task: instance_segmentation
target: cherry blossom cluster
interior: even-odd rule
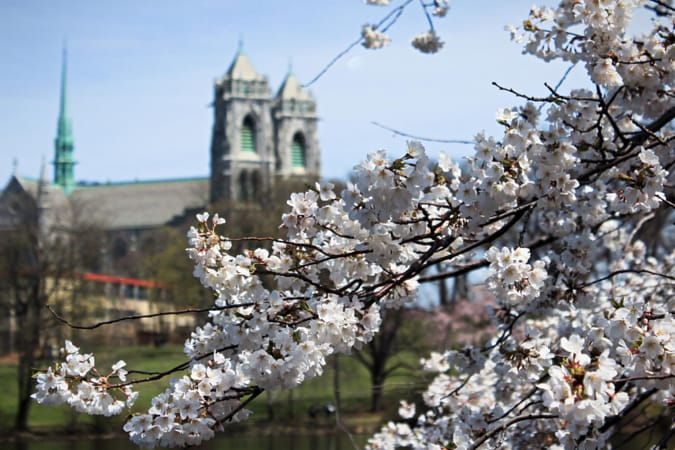
[[[541,112],[532,103],[518,109],[501,109],[496,118],[506,129],[501,141],[478,135],[475,154],[462,176],[467,181],[458,188],[464,205],[478,205],[481,209],[463,209],[472,218],[486,211],[499,217],[507,201],[514,217],[530,198],[538,203],[525,223],[502,234],[498,240],[506,244],[527,241],[531,249],[493,246],[484,253],[491,272],[485,282],[497,297],[492,319],[500,331],[487,345],[446,352],[423,361],[425,369],[440,372],[422,397],[423,409],[406,402],[399,411],[403,422],[387,424],[370,442],[370,448],[606,448],[623,414],[651,399],[660,403],[666,416],[675,404],[675,319],[675,254],[671,240],[664,236],[664,246],[649,254],[646,244],[637,239],[641,225],[658,215],[672,218],[672,206],[664,189],[673,179],[666,167],[673,167],[672,126],[666,125],[675,117],[672,98],[672,7],[657,4],[669,20],[655,20],[651,32],[633,38],[624,33],[635,8],[647,2],[578,1],[561,3],[560,8],[533,8],[521,30],[512,29],[515,38],[526,43],[526,51],[547,60],[585,61],[589,77],[597,86],[597,90],[574,90],[567,96],[555,91],[546,99],[530,99],[547,105],[547,129],[538,128]],[[527,264],[532,253],[544,256],[531,265]],[[659,235],[645,236],[658,242]]]
[[[530,257],[530,251],[526,248],[517,248],[512,250],[507,247],[500,249],[492,246],[486,253],[485,259],[490,263],[491,274],[487,281],[487,285],[496,297],[513,308],[522,307],[538,298],[544,285],[547,274],[544,261],[540,260],[535,262],[534,267],[526,263]]]
[[[415,417],[416,405],[405,403],[399,412],[404,422],[387,424],[370,442],[370,449],[410,448],[475,448],[482,444],[486,447],[532,448],[554,444],[558,448],[607,448],[613,429],[607,425],[635,400],[652,395],[667,410],[675,405],[675,320],[672,313],[675,295],[675,288],[660,282],[660,270],[672,275],[675,271],[675,252],[671,252],[664,262],[628,260],[654,275],[645,278],[634,272],[626,272],[621,283],[604,281],[589,288],[572,303],[538,309],[537,314],[523,321],[521,333],[503,333],[482,348],[470,348],[433,355],[422,362],[424,369],[439,373],[422,397],[424,404],[423,412]]]
[[[411,42],[412,46],[421,52],[430,54],[438,52],[442,47],[443,43],[438,36],[435,31],[432,29],[414,36]]]
[[[666,414],[675,404],[675,254],[672,237],[658,235],[667,228],[646,232],[650,224],[672,222],[672,168],[675,164],[672,75],[675,35],[672,30],[672,11],[659,2],[659,14],[646,34],[632,37],[626,31],[635,10],[644,1],[563,1],[558,8],[534,8],[514,37],[524,42],[526,51],[546,60],[582,61],[595,89],[577,89],[564,94],[553,89],[547,98],[528,98],[524,105],[498,110],[496,119],[505,129],[500,138],[477,134],[474,154],[461,166],[442,153],[433,161],[419,142],[409,142],[399,158],[375,151],[354,168],[352,179],[341,193],[328,182],[291,195],[280,225],[286,237],[247,239],[250,249],[234,255],[223,218],[203,212],[188,233],[188,255],[195,264],[194,275],[215,294],[208,321],[195,329],[185,343],[186,370],[155,398],[149,411],[135,415],[124,425],[132,440],[143,447],[197,445],[227,424],[248,418],[247,404],[268,389],[290,389],[322,373],[328,356],[357,349],[370,341],[380,326],[382,308],[396,308],[414,300],[427,269],[442,267],[447,278],[485,268],[485,284],[496,299],[489,311],[496,335],[483,346],[471,346],[435,353],[422,361],[424,369],[437,373],[421,399],[409,399],[400,405],[401,422],[390,422],[370,440],[369,448],[605,448],[623,416],[646,402],[655,402]],[[89,382],[98,394],[127,384],[111,385],[101,377],[86,380],[61,366],[38,375],[37,401],[52,402],[69,396],[69,379]],[[94,401],[66,402],[81,410],[95,412]],[[85,375],[93,365],[93,355],[71,357],[84,363]]]
[[[165,447],[177,447],[194,446],[214,437],[216,429],[222,429],[222,421],[236,422],[246,419],[251,412],[243,408],[240,400],[241,392],[245,392],[248,381],[240,372],[236,372],[222,354],[215,351],[206,364],[194,363],[189,371],[189,375],[185,375],[178,379],[172,379],[167,390],[153,399],[152,404],[147,413],[134,415],[125,424],[123,428],[129,435],[131,441],[143,448],[153,448],[158,444]]]
[[[449,0],[434,0],[430,2],[419,2],[427,19],[430,29],[413,37],[410,44],[416,49],[423,53],[432,54],[437,52],[442,48],[443,43],[434,28],[434,18],[440,18],[445,17],[449,9]],[[404,10],[413,0],[407,0],[399,6],[395,8],[383,19],[376,24],[366,24],[362,27],[361,40],[361,44],[368,49],[378,49],[383,47],[390,42],[390,38],[386,33],[391,26],[396,22]],[[368,5],[389,6],[389,0],[364,0]]]
[[[46,372],[37,374],[36,392],[32,396],[37,402],[49,405],[68,404],[76,410],[88,414],[110,416],[119,414],[134,404],[138,396],[138,392],[133,392],[131,384],[127,384],[126,376],[128,372],[124,368],[127,364],[123,361],[119,361],[113,365],[111,370],[107,375],[103,375],[95,368],[95,357],[91,354],[81,354],[78,347],[74,346],[70,341],[66,341],[65,346],[61,351],[65,356],[65,361],[53,369],[49,367]]]

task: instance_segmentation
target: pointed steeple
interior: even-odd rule
[[[264,78],[257,73],[246,54],[243,51],[241,42],[240,44],[237,53],[226,74],[228,76],[232,79],[243,80],[256,80]]]
[[[285,78],[276,94],[275,100],[276,104],[277,114],[287,116],[316,117],[316,102],[310,93],[302,87],[302,85],[291,69],[293,68],[289,63],[289,68]]]
[[[271,97],[267,78],[258,73],[243,50],[243,45],[240,39],[237,52],[227,71],[222,78],[216,81],[216,97],[241,98],[251,99],[251,98],[268,100]]]
[[[74,141],[72,133],[72,128],[71,121],[68,110],[67,97],[67,50],[64,44],[63,52],[59,114],[57,128],[57,134],[55,140],[54,177],[54,183],[62,187],[67,195],[71,193],[75,186],[74,175],[74,166],[76,163],[73,158]]]
[[[291,70],[289,70],[277,93],[277,98],[284,99],[293,99],[301,101],[313,101],[313,99],[309,93],[304,89],[298,79]]]

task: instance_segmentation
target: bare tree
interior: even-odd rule
[[[87,219],[82,207],[67,199],[52,209],[47,201],[49,188],[46,183],[40,182],[35,196],[21,190],[6,189],[0,200],[4,218],[0,232],[0,302],[12,321],[6,334],[10,339],[12,347],[7,349],[18,353],[17,381],[18,385],[18,406],[15,418],[15,429],[26,430],[33,391],[32,372],[38,360],[53,357],[52,346],[56,339],[51,334],[61,329],[50,319],[45,306],[53,302],[58,309],[68,309],[72,315],[77,316],[78,304],[83,281],[79,275],[84,267],[89,267],[98,256],[97,242],[101,239],[99,228]]]
[[[388,309],[382,315],[382,323],[379,333],[360,351],[354,353],[355,357],[369,372],[371,381],[371,411],[376,412],[382,410],[384,406],[384,383],[395,371],[403,369],[413,370],[417,368],[408,365],[398,357],[407,351],[417,354],[424,354],[430,350],[431,346],[430,341],[425,334],[429,328],[430,324],[424,324],[421,320],[411,317],[410,310],[402,309]]]

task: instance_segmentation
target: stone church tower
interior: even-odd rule
[[[296,77],[289,71],[276,96],[272,97],[267,78],[257,73],[247,57],[240,49],[226,74],[215,82],[214,93],[214,121],[211,148],[210,201],[229,200],[244,202],[264,202],[276,179],[292,177],[315,179],[320,175],[320,159],[317,130],[316,102],[301,86]]]
[[[68,94],[66,50],[64,48],[56,136],[54,140],[53,179],[48,178],[47,164],[43,163],[40,178],[23,177],[15,170],[4,189],[0,189],[0,232],[18,229],[25,212],[44,229],[72,230],[76,225],[72,220],[85,221],[100,232],[98,247],[102,252],[90,258],[82,268],[115,295],[139,299],[155,286],[153,281],[144,280],[143,255],[156,250],[165,238],[157,231],[164,227],[183,224],[187,218],[221,200],[232,201],[223,212],[235,212],[269,207],[274,196],[303,183],[283,183],[284,179],[310,183],[320,177],[320,159],[317,129],[316,101],[303,89],[297,78],[289,71],[276,94],[272,94],[267,78],[257,73],[244,53],[240,50],[225,74],[215,82],[214,118],[210,151],[211,172],[198,177],[113,182],[77,181],[75,174],[75,145]]]

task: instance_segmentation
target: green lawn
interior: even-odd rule
[[[416,374],[402,374],[392,376],[385,386],[385,403],[387,408],[383,414],[372,415],[367,413],[370,405],[370,383],[368,373],[364,367],[348,356],[340,356],[340,399],[345,421],[356,426],[375,428],[379,422],[395,414],[399,398],[412,398],[426,383]],[[250,418],[253,422],[273,420],[298,425],[310,425],[335,423],[333,418],[325,417],[322,410],[316,419],[309,418],[309,410],[313,407],[321,408],[327,403],[334,403],[334,375],[333,364],[330,360],[322,376],[306,382],[292,392],[279,392],[265,393],[248,407],[256,413]],[[147,346],[109,348],[99,353],[95,351],[97,366],[105,370],[118,360],[123,358],[127,363],[127,368],[148,371],[164,371],[177,365],[185,360],[180,346],[169,345],[161,347]],[[124,417],[112,418],[97,418],[72,412],[69,407],[46,407],[33,402],[29,420],[30,428],[37,430],[63,430],[74,425],[100,431],[119,430]],[[16,366],[11,364],[0,365],[0,384],[5,387],[0,393],[0,434],[12,428],[16,407]],[[152,397],[167,388],[168,379],[136,385],[141,395],[133,411],[144,411],[150,404]],[[416,356],[401,356],[415,365]]]

